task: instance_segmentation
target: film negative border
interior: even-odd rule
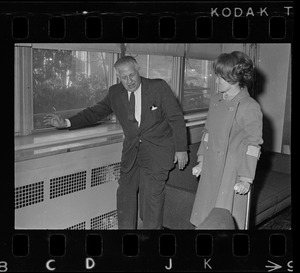
[[[105,272],[110,271],[146,271],[151,272],[172,271],[189,272],[202,271],[217,272],[223,271],[238,272],[244,271],[249,272],[269,272],[277,270],[293,273],[292,239],[289,232],[285,231],[271,232],[267,231],[259,232],[193,231],[164,231],[153,232],[145,231],[135,232],[131,231],[105,232],[74,232],[54,231],[18,232],[7,240],[5,255],[1,255],[0,264],[0,272],[29,271],[89,271]]]
[[[147,2],[135,3],[131,5],[125,2],[101,3],[94,5],[88,2],[84,7],[78,3],[64,3],[63,11],[59,10],[62,6],[58,3],[54,5],[44,5],[45,9],[41,9],[44,4],[26,3],[16,6],[9,4],[3,5],[0,15],[2,33],[6,33],[6,38],[19,42],[29,42],[33,39],[37,39],[41,42],[74,42],[78,40],[90,42],[113,42],[117,41],[126,42],[213,42],[221,40],[225,42],[246,42],[259,40],[261,42],[288,42],[292,40],[294,11],[293,2],[289,1],[270,1],[232,2],[223,2],[209,1],[201,3],[193,1],[182,3],[178,2],[162,2],[158,4]],[[71,8],[74,12],[66,12]]]
[[[8,212],[2,220],[4,227],[0,237],[0,272],[29,271],[155,271],[184,271],[188,272],[203,271],[228,271],[237,272],[242,271],[277,271],[293,272],[293,240],[291,231],[214,231],[133,231],[55,230],[14,230],[13,174],[8,180],[12,183],[4,186],[5,199],[1,200],[1,208],[8,207]],[[210,1],[204,2],[193,1],[187,2],[163,2],[159,4],[147,2],[135,3],[110,2],[96,3],[86,2],[54,3],[49,2],[43,4],[39,2],[0,3],[0,26],[3,42],[3,49],[10,53],[6,58],[8,65],[7,71],[13,71],[13,43],[48,42],[60,43],[77,42],[141,42],[148,43],[163,42],[167,43],[178,42],[198,43],[219,42],[247,43],[251,42],[272,43],[285,43],[293,41],[294,1],[263,1],[231,2]]]

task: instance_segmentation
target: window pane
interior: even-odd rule
[[[183,93],[182,105],[185,112],[190,111],[207,109],[209,106],[210,98],[213,93],[215,83],[212,66],[212,61],[191,59],[186,59],[185,70]]]
[[[34,129],[39,129],[47,127],[43,123],[43,117],[48,113],[55,112],[65,118],[67,118],[81,110],[98,102],[108,93],[108,54],[100,52],[74,51],[68,50],[55,50],[33,49],[33,99]]]
[[[170,86],[171,84],[172,70],[172,65],[173,57],[169,56],[163,56],[151,55],[150,58],[150,65],[149,78],[159,78],[164,79]]]
[[[151,78],[159,78],[164,79],[167,83],[171,85],[172,69],[173,56],[168,56],[146,55],[137,55],[139,56],[134,56],[138,63],[140,67],[140,75],[144,77]]]
[[[138,56],[133,56],[136,60],[140,68],[139,73],[140,75],[144,77],[148,77],[147,72],[147,55],[136,55]]]

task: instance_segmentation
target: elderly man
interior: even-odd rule
[[[123,145],[121,164],[121,174],[117,191],[117,201],[118,223],[119,229],[137,229],[137,193],[140,197],[140,216],[143,221],[143,229],[162,229],[163,211],[165,196],[165,185],[169,172],[176,162],[181,170],[188,163],[186,129],[182,111],[169,85],[163,79],[148,79],[139,75],[139,67],[135,59],[129,55],[118,59],[114,66],[120,82],[110,87],[108,94],[103,100],[65,120],[54,114],[48,114],[45,118],[45,124],[49,124],[58,128],[78,128],[95,123],[114,112],[123,129],[125,137]]]

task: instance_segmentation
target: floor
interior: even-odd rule
[[[292,207],[289,207],[280,212],[276,215],[260,224],[256,227],[258,230],[262,230],[266,229],[271,230],[290,230],[292,227]]]
[[[292,226],[292,207],[288,207],[275,215],[269,219],[261,223],[257,226],[256,225],[256,229],[261,230],[291,230]],[[138,220],[138,229],[142,229],[142,222],[140,218]],[[164,228],[162,229],[168,230],[168,228]]]

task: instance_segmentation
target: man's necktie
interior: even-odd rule
[[[135,115],[135,96],[134,92],[131,92],[130,95],[129,103],[128,114],[128,119],[132,121],[136,122]]]

